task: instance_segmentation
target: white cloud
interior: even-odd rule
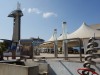
[[[53,12],[43,12],[41,11],[37,8],[27,8],[29,9],[23,8],[22,11],[24,12],[28,12],[29,14],[32,13],[39,14],[44,18],[48,18],[52,16],[53,17],[57,17],[57,14]]]
[[[28,11],[28,13],[33,13],[40,14],[42,12],[37,8],[29,8]]]
[[[28,13],[31,13],[32,11],[32,9],[30,7],[28,10]]]
[[[52,12],[45,12],[47,13],[43,13],[43,17],[46,18],[51,17],[52,16],[57,17],[57,14],[56,14]]]
[[[35,13],[40,14],[41,12],[39,9],[35,8],[34,8],[31,10]]]

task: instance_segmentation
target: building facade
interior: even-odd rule
[[[40,44],[44,42],[44,40],[39,38],[40,37],[36,38],[22,39],[20,40],[21,50],[20,48],[21,55],[26,55],[31,57],[29,58],[32,58],[34,54],[38,53],[37,50],[38,52],[37,48]]]

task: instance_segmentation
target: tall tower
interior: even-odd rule
[[[12,43],[11,49],[12,51],[12,59],[16,59],[16,51],[17,45],[20,39],[20,28],[21,22],[21,18],[23,15],[23,14],[20,8],[20,3],[18,1],[17,5],[17,9],[11,12],[8,16],[9,17],[13,17],[14,18],[13,23],[13,30]]]
[[[14,42],[18,42],[20,39],[20,28],[21,22],[21,18],[23,15],[23,14],[20,7],[20,3],[18,1],[17,5],[17,9],[11,12],[8,16],[9,17],[13,17],[14,18],[13,23],[13,32],[12,41]]]

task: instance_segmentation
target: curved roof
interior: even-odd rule
[[[66,39],[78,38],[87,38],[94,37],[95,34],[95,37],[100,37],[100,31],[97,30],[92,28],[85,23],[83,21],[83,23],[77,30],[70,34],[66,34],[66,38],[67,37]],[[63,33],[61,36],[56,39],[58,40],[63,40]],[[47,41],[54,41],[54,39],[53,34],[50,39]]]
[[[63,40],[63,36],[65,34],[61,34],[63,35],[60,35],[61,36],[56,39],[58,40]],[[47,41],[54,41],[54,39],[53,34],[50,39]],[[68,36],[69,38],[69,34],[66,34],[66,40],[67,38]]]
[[[95,37],[100,37],[100,31],[90,28],[86,23],[83,23],[80,28],[79,28],[75,31],[69,35],[69,38],[89,38],[94,36],[95,33]]]

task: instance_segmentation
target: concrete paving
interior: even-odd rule
[[[54,58],[54,54],[42,53],[38,56],[33,56],[38,59],[34,59],[34,60],[38,60],[38,61],[46,63],[50,65],[49,70],[49,75],[80,75],[77,73],[77,69],[82,68],[83,68],[84,60],[84,59],[83,57],[83,62],[80,62],[80,58],[78,57],[81,55],[77,54],[70,54],[67,56],[72,57],[72,58],[67,59],[69,60],[64,60],[63,55],[64,54],[60,54],[59,53],[58,58]],[[94,59],[94,61],[98,63],[94,66],[91,66],[91,68],[94,68],[99,75],[100,73],[100,58]],[[32,62],[34,62],[30,59],[29,59],[26,61]],[[40,59],[41,57],[45,57],[45,59]],[[85,55],[83,54],[82,56],[84,57]],[[74,58],[77,57],[79,58]]]
[[[50,70],[49,75],[79,75],[77,72],[77,71],[79,68],[83,68],[84,61],[84,58],[82,58],[82,60],[83,62],[80,62],[80,57],[79,59],[80,55],[78,54],[71,54],[67,55],[72,58],[68,58],[68,60],[64,60],[63,56],[65,55],[61,54],[58,54],[58,58],[54,58],[54,54],[42,53],[38,56],[34,56],[37,58],[45,57],[45,62],[49,64],[50,65],[49,72]],[[91,68],[94,68],[99,75],[100,73],[100,58],[96,58],[98,59],[92,59],[97,63],[94,67],[92,64]],[[86,55],[83,54],[82,56],[84,57]],[[77,57],[79,58],[76,58]]]
[[[39,53],[41,54],[34,57],[54,57],[54,54],[48,53]],[[79,57],[81,55],[77,54],[68,54],[68,57]],[[64,57],[64,54],[58,54],[58,57]],[[86,55],[82,54],[83,57]]]
[[[77,73],[77,69],[82,68],[83,68],[83,63],[75,62],[71,62],[60,60],[52,60],[49,59],[45,61],[50,65],[50,75],[80,75]],[[94,68],[95,68],[96,71],[99,75],[100,73],[100,64],[96,64],[96,66],[90,66]]]

